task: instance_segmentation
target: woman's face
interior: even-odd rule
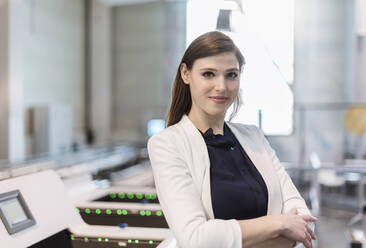
[[[181,75],[185,84],[189,84],[192,98],[192,106],[191,111],[194,111],[204,115],[225,117],[226,111],[237,97],[240,84],[240,70],[238,61],[234,53],[229,52],[197,59],[189,71],[184,63],[181,67]]]

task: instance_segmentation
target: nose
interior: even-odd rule
[[[227,88],[227,86],[225,78],[222,76],[220,76],[219,78],[218,76],[215,87],[216,92],[225,92]]]

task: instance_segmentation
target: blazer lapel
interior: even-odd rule
[[[207,215],[207,218],[212,219],[214,218],[211,199],[210,174],[210,162],[207,147],[205,142],[200,132],[194,125],[187,115],[183,115],[180,124],[184,131],[188,141],[191,154],[192,162],[193,163],[189,163],[190,169],[192,172],[192,176],[201,197],[202,202]]]

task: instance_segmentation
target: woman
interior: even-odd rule
[[[178,242],[179,247],[187,248],[198,247],[202,248],[277,247],[293,247],[296,242],[301,242],[308,248],[312,247],[311,241],[316,237],[307,223],[317,220],[311,216],[304,202],[264,136],[255,126],[231,123],[224,120],[227,109],[234,103],[232,118],[237,111],[240,104],[239,96],[240,76],[245,61],[242,55],[231,39],[217,31],[204,34],[192,42],[185,52],[177,72],[173,88],[172,102],[168,115],[168,127],[151,138],[147,144],[154,175],[157,192],[166,219]]]

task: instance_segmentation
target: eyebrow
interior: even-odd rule
[[[217,69],[211,68],[204,68],[200,69],[200,71],[217,71]],[[231,69],[227,69],[226,72],[232,71],[236,71],[239,72],[239,69],[237,68],[229,68]]]

